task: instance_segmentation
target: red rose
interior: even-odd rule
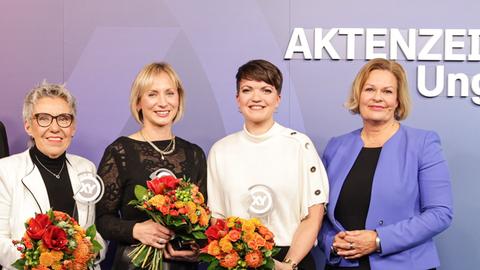
[[[147,184],[148,189],[149,189],[154,192],[155,195],[159,194],[163,194],[164,192],[165,187],[165,183],[164,183],[160,181],[159,182],[159,178],[155,178],[155,179],[146,182]]]
[[[26,231],[29,237],[35,240],[37,240],[41,239],[47,228],[51,223],[51,222],[48,215],[46,214],[36,214],[35,218],[31,218],[28,223],[28,226]]]
[[[178,185],[180,181],[180,180],[172,176],[165,176],[160,178],[160,181],[164,182],[167,188],[171,189],[175,189]]]
[[[150,181],[147,181],[147,187],[156,194],[164,194],[166,188],[171,189],[175,189],[178,185],[180,181],[180,180],[172,176],[164,176],[160,178],[156,178]]]
[[[226,225],[225,221],[222,219],[217,219],[215,225],[213,225],[209,226],[205,233],[205,234],[208,238],[209,239],[214,239],[218,240],[219,239],[227,234]]]
[[[46,231],[42,238],[44,244],[50,249],[57,250],[57,251],[62,250],[64,250],[67,246],[68,241],[66,232],[62,229],[56,226],[49,226]]]

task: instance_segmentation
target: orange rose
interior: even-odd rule
[[[203,207],[199,207],[200,213],[199,225],[203,227],[203,226],[207,226],[209,224],[210,216],[207,212]]]
[[[272,250],[274,245],[274,243],[269,241],[268,240],[265,244],[265,248],[268,250]]]
[[[213,256],[215,256],[219,255],[221,251],[220,248],[219,244],[217,240],[214,240],[209,243],[207,247],[207,253]]]
[[[256,233],[255,236],[255,241],[259,247],[261,247],[265,246],[266,242],[266,240],[260,235]]]
[[[225,255],[225,257],[220,260],[220,266],[227,268],[232,268],[236,266],[240,258],[236,251],[232,251],[232,252]]]
[[[263,253],[257,250],[255,251],[253,251],[246,254],[245,259],[245,260],[247,264],[250,268],[256,268],[260,267],[263,263]]]
[[[240,239],[241,235],[241,234],[238,230],[234,230],[234,229],[230,231],[229,230],[228,236],[229,240],[233,242],[235,242]]]
[[[56,251],[52,250],[51,252],[42,252],[39,258],[40,265],[48,267],[49,266],[53,266],[53,265],[58,263],[63,257],[64,253],[60,251]]]
[[[265,235],[270,232],[267,227],[263,226],[260,226],[257,228],[259,233],[264,236]]]
[[[250,240],[252,241],[248,241],[247,244],[248,247],[254,250],[258,250],[259,248],[259,247],[256,241],[254,240]]]
[[[228,253],[233,249],[233,245],[232,244],[228,239],[228,237],[223,237],[219,242],[220,247],[223,252]]]
[[[90,242],[86,239],[84,238],[79,241],[77,241],[78,246],[77,247],[73,253],[73,255],[75,259],[75,263],[87,265],[87,264],[94,256],[94,254],[90,251],[92,250],[92,246]]]

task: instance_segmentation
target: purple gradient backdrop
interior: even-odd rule
[[[12,153],[23,151],[27,141],[21,118],[21,108],[24,95],[34,85],[44,79],[53,82],[65,82],[79,102],[78,132],[70,151],[84,156],[98,163],[105,147],[117,137],[134,132],[138,127],[130,115],[128,104],[129,89],[134,76],[144,64],[154,61],[168,61],[177,69],[187,89],[187,110],[185,118],[175,126],[175,134],[200,144],[206,152],[216,140],[241,128],[242,120],[235,103],[235,74],[238,66],[252,58],[264,58],[278,65],[284,73],[285,80],[281,106],[275,118],[283,124],[308,133],[321,153],[329,137],[360,127],[359,117],[351,116],[342,106],[352,79],[364,61],[327,61],[282,60],[293,27],[315,28],[349,27],[410,28],[480,28],[478,17],[479,2],[471,0],[459,2],[427,1],[416,2],[394,1],[290,1],[286,0],[246,1],[161,1],[157,0],[139,1],[113,0],[98,1],[22,0],[0,2],[0,92],[0,119],[6,124]],[[480,157],[477,137],[480,106],[475,106],[469,99],[439,97],[426,100],[415,91],[417,62],[403,62],[409,75],[414,110],[406,123],[413,126],[435,130],[440,134],[451,170],[455,200],[455,214],[453,226],[437,238],[443,269],[477,269],[480,262],[480,236],[475,230],[480,227],[480,204],[476,199],[480,185],[477,174]],[[480,72],[479,63],[463,62],[459,63],[444,63],[447,72],[462,72],[472,75]],[[426,63],[433,67],[436,63]]]

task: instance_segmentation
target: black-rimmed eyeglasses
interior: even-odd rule
[[[33,115],[39,126],[44,127],[49,127],[52,123],[54,119],[55,119],[58,125],[59,126],[63,128],[68,128],[72,124],[74,117],[72,114],[65,113],[54,116],[48,113],[37,113]]]

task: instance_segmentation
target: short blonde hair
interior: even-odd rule
[[[66,102],[70,108],[75,120],[76,116],[76,101],[72,94],[66,89],[64,84],[59,84],[49,83],[45,80],[39,84],[32,89],[26,96],[24,100],[23,108],[22,112],[23,120],[30,123],[33,116],[33,106],[37,103],[39,99],[46,97],[55,98],[60,98],[66,101]]]
[[[359,103],[361,91],[371,72],[375,70],[385,70],[391,72],[395,77],[397,81],[397,97],[398,105],[395,111],[394,116],[396,120],[402,120],[406,119],[410,111],[411,103],[405,69],[400,64],[395,61],[381,58],[371,60],[364,65],[356,76],[352,84],[352,85],[349,97],[345,105],[352,114],[359,114]]]
[[[136,121],[141,124],[143,123],[143,116],[141,112],[137,110],[137,106],[141,98],[145,91],[153,85],[154,78],[160,74],[163,73],[167,74],[174,84],[177,89],[179,97],[179,107],[177,113],[174,118],[173,122],[180,120],[184,113],[184,97],[185,95],[183,86],[180,80],[178,75],[175,71],[172,66],[167,63],[163,62],[155,62],[147,65],[143,67],[136,77],[133,83],[131,88],[130,101],[130,106],[131,112]]]

